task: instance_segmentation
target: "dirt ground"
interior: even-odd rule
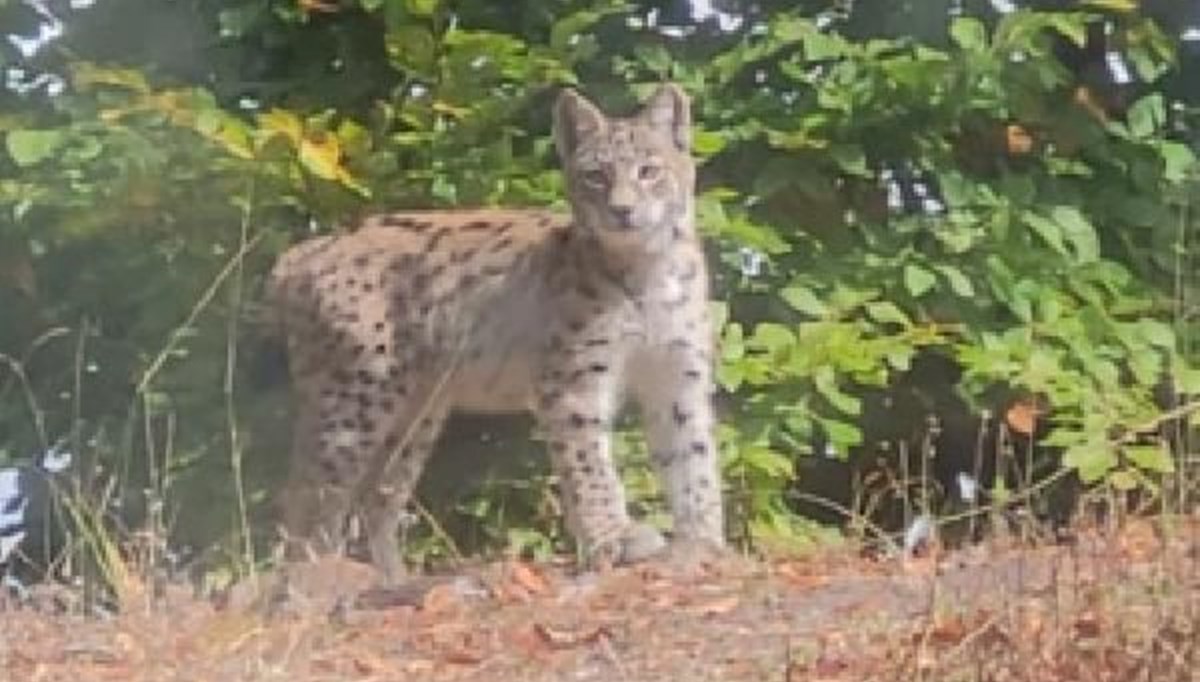
[[[801,558],[735,559],[683,575],[651,565],[583,575],[561,566],[509,562],[475,567],[450,576],[417,578],[399,589],[378,589],[369,568],[346,561],[328,561],[261,578],[262,590],[244,584],[224,600],[200,599],[173,587],[155,601],[133,597],[118,616],[88,617],[62,612],[52,597],[30,603],[0,602],[0,681],[312,680],[646,681],[953,680],[1200,680],[1200,562],[1200,523],[1137,521],[1116,532],[1083,532],[1070,544],[1045,547],[984,546],[914,559],[870,559],[844,549]]]

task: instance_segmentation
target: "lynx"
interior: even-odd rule
[[[291,473],[280,499],[283,530],[295,551],[337,552],[343,547],[347,518],[362,518],[371,560],[391,578],[400,574],[398,528],[417,480],[450,411],[503,412],[532,411],[559,480],[567,527],[588,561],[638,562],[665,550],[718,549],[723,545],[723,515],[712,403],[713,337],[707,311],[708,277],[702,246],[694,228],[695,167],[690,155],[690,102],[678,87],[663,84],[631,118],[609,117],[575,91],[563,91],[554,108],[554,138],[566,178],[571,215],[539,210],[470,210],[389,213],[366,218],[353,231],[304,241],[282,254],[268,279],[268,299],[286,338],[296,406]],[[649,526],[631,521],[611,452],[610,427],[627,396],[639,404],[645,435],[674,521],[671,543]]]

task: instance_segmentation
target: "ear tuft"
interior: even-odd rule
[[[671,83],[665,83],[658,88],[645,103],[641,115],[652,127],[664,134],[669,135],[680,151],[685,152],[690,151],[691,135],[691,110],[689,97],[679,86]]]
[[[602,112],[590,101],[572,89],[565,89],[559,95],[554,107],[553,126],[554,137],[559,156],[564,162],[572,156],[580,141],[602,130],[605,124],[605,118]]]

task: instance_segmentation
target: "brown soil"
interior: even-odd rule
[[[371,589],[374,577],[367,568],[339,560],[313,564],[260,580],[265,589],[242,586],[220,605],[170,590],[150,607],[131,590],[125,611],[111,619],[54,613],[53,598],[36,605],[0,602],[0,680],[28,681],[177,680],[314,680],[644,681],[955,680],[1194,680],[1200,663],[1200,565],[1196,562],[1200,525],[1179,521],[1165,531],[1161,523],[1136,522],[1117,533],[1084,533],[1070,546],[1027,548],[979,547],[951,554],[901,561],[864,559],[844,550],[801,559],[732,560],[685,574],[647,566],[579,576],[561,567],[515,563],[491,564],[446,577],[418,579],[398,589]]]

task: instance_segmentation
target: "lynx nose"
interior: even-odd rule
[[[634,209],[632,206],[611,206],[610,210],[618,226],[624,228],[631,228]]]

